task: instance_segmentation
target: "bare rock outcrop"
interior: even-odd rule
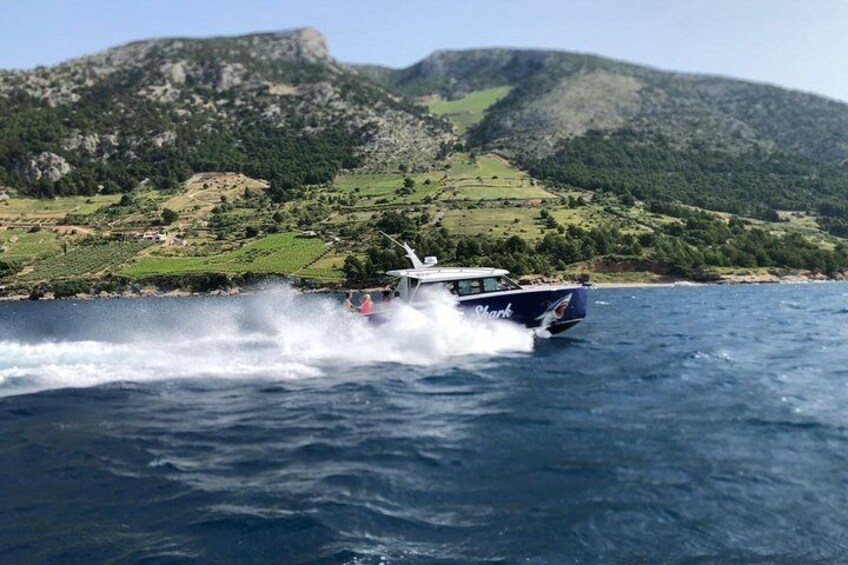
[[[182,84],[186,82],[187,75],[188,75],[186,62],[178,61],[176,62],[169,62],[160,66],[160,71],[163,77],[167,82],[175,84]]]
[[[68,151],[77,151],[89,155],[96,155],[100,144],[100,136],[96,134],[86,134],[78,133],[78,134],[70,136],[64,139],[61,144],[63,150]]]
[[[294,30],[279,32],[270,35],[271,41],[264,41],[256,44],[268,56],[275,58],[292,58],[311,63],[328,62],[332,60],[326,38],[321,32],[313,28],[302,28]]]
[[[53,182],[57,181],[72,171],[72,167],[63,157],[51,152],[43,152],[20,167],[20,174],[31,183],[45,178]]]

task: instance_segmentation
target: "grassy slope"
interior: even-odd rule
[[[174,195],[164,202],[162,206],[175,210],[184,216],[197,217],[209,212],[216,206],[220,204],[222,199],[235,200],[245,189],[254,190],[264,190],[268,186],[264,182],[249,178],[244,175],[231,173],[217,174],[202,173],[192,176],[185,184],[184,190]]]
[[[509,93],[511,86],[501,86],[472,92],[460,99],[448,101],[437,99],[423,100],[433,114],[448,118],[455,126],[460,134],[464,133],[469,128],[482,120],[487,109]]]

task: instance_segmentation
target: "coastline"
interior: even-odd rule
[[[51,292],[46,292],[34,298],[32,292],[0,295],[0,302],[24,301],[137,299],[142,298],[165,298],[220,297],[259,293],[275,285],[287,285],[299,293],[312,294],[338,293],[348,290],[358,293],[365,292],[375,293],[384,290],[384,286],[352,288],[340,285],[313,287],[289,279],[281,278],[276,281],[244,285],[236,285],[226,288],[203,291],[195,291],[187,289],[163,289],[148,285],[137,289],[124,289],[120,291],[102,291],[95,293],[79,293],[67,296],[56,296]],[[784,275],[765,274],[745,275],[728,275],[712,281],[698,281],[689,279],[664,277],[651,281],[608,280],[597,282],[590,281],[586,282],[594,289],[630,289],[743,285],[804,284],[835,282],[843,282],[847,280],[844,276],[830,278],[820,274],[804,273],[795,273]],[[539,275],[520,278],[522,286],[551,286],[567,284],[581,284],[580,281],[547,278]]]
[[[680,287],[723,286],[752,285],[797,284],[806,284],[836,282],[845,282],[847,278],[796,274],[783,276],[771,275],[765,276],[761,275],[751,276],[729,276],[713,281],[699,281],[684,279],[669,281],[644,282],[613,281],[593,283],[594,287],[601,289],[616,288],[647,288]]]

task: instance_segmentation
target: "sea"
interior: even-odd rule
[[[446,300],[419,311],[400,306],[389,324],[377,325],[341,312],[339,296],[300,294],[284,286],[235,297],[128,299],[0,303],[0,563],[225,563],[436,564],[459,563],[831,563],[848,561],[848,283],[605,289],[590,291],[588,319],[563,335],[548,339],[503,321],[467,319]]]

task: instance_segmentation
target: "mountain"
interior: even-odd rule
[[[405,69],[361,68],[360,73],[405,96],[427,103],[436,111],[443,111],[463,127],[468,125],[467,144],[482,150],[497,150],[511,156],[538,178],[567,185],[630,194],[645,200],[676,200],[704,207],[759,217],[774,217],[774,209],[832,211],[837,207],[842,218],[848,218],[843,208],[848,198],[848,105],[828,98],[767,85],[718,77],[668,72],[585,54],[538,50],[481,49],[465,51],[440,51]],[[464,101],[504,86],[486,109],[461,124]]]
[[[462,139],[474,151],[499,151],[539,178],[559,185],[610,191],[648,201],[674,201],[771,220],[779,209],[819,212],[848,223],[848,105],[822,97],[739,80],[667,72],[586,54],[542,50],[490,49],[439,51],[406,69],[344,65],[331,57],[324,37],[315,29],[308,29],[209,39],[164,39],[136,42],[49,68],[0,73],[0,183],[41,196],[125,192],[144,181],[167,190],[199,172],[234,171],[270,181],[272,193],[280,199],[294,198],[301,186],[329,181],[342,169],[363,168],[375,171],[428,169]]]
[[[662,134],[681,145],[702,142],[732,150],[743,150],[755,145],[766,151],[779,151],[832,162],[848,158],[848,105],[826,98],[767,85],[717,77],[668,72],[591,55],[556,51],[503,49],[480,49],[463,51],[439,51],[408,68],[395,70],[371,66],[358,69],[362,74],[408,97],[435,95],[451,101],[479,90],[506,85],[513,87],[509,94],[492,107],[472,137],[476,143],[550,154],[560,139],[582,135],[590,130],[610,131],[627,127]]]
[[[363,166],[381,169],[400,162],[421,167],[433,160],[453,138],[446,124],[332,59],[325,38],[313,28],[290,31],[210,39],[164,39],[132,43],[49,68],[0,73],[0,182],[41,195],[128,191],[144,178],[165,189],[186,179],[192,172],[224,170],[238,171],[269,180],[279,194],[301,185],[329,181],[340,169]]]

